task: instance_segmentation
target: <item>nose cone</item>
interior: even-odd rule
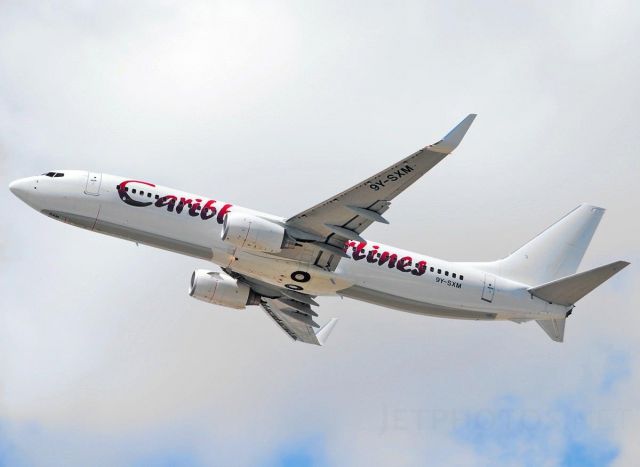
[[[30,177],[13,181],[9,186],[9,190],[22,201],[35,208],[34,204],[39,198],[37,188],[37,177]]]
[[[24,201],[26,201],[26,198],[29,192],[29,188],[30,188],[29,184],[28,179],[20,179],[14,181],[10,183],[9,188],[10,191],[19,198]]]

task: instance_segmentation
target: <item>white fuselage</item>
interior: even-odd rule
[[[341,260],[334,272],[319,268],[309,261],[291,260],[273,254],[244,251],[222,240],[221,232],[224,215],[228,212],[245,212],[283,225],[285,218],[249,210],[221,201],[145,182],[104,174],[65,170],[62,177],[36,176],[12,183],[12,191],[34,208],[54,218],[73,225],[140,243],[211,261],[221,267],[278,287],[288,287],[310,295],[340,295],[414,313],[464,319],[487,319],[536,320],[564,316],[569,308],[551,304],[532,296],[527,290],[529,285],[520,283],[483,271],[480,263],[450,262],[374,242],[348,242],[345,248],[348,257]],[[302,283],[294,282],[291,275],[297,271],[309,272],[310,279]]]

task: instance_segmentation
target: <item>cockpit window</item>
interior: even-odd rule
[[[64,173],[57,173],[53,176],[56,178],[63,177],[64,175]]]
[[[41,175],[43,175],[49,177],[56,177],[54,178],[64,177],[64,173],[48,172]]]

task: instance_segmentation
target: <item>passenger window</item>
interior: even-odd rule
[[[141,190],[139,194],[142,196],[144,196],[144,191]]]
[[[120,190],[120,185],[117,185],[116,188],[118,190]]]
[[[434,272],[434,267],[430,267],[430,272]]]
[[[437,274],[441,274],[442,270],[441,272],[441,269],[438,269],[437,272]]]
[[[125,187],[125,191],[129,191],[129,187]]]
[[[454,278],[456,278],[456,273],[452,273],[452,278],[456,279]]]
[[[159,195],[157,193],[155,196],[155,199],[159,199]]]
[[[147,197],[151,198],[150,197],[153,195],[151,193],[147,193]]]
[[[464,278],[464,276],[462,275],[460,275],[459,279],[462,281]]]
[[[132,193],[136,194],[134,193],[136,193],[136,189],[132,189]]]
[[[449,271],[445,271],[445,276],[449,276]]]

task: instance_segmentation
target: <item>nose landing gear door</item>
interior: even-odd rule
[[[97,196],[100,194],[100,190],[102,175],[101,173],[88,172],[86,184],[84,192],[88,195]]]

